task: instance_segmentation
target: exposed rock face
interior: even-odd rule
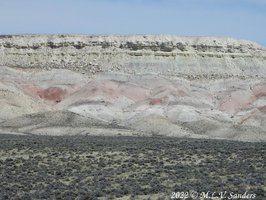
[[[130,36],[116,36],[24,35],[22,36],[0,36],[0,121],[1,131],[40,134],[93,134],[162,135],[182,137],[213,138],[220,138],[251,141],[266,141],[266,49],[254,42],[226,38],[198,37],[155,36],[146,35]]]

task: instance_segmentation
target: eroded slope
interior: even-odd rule
[[[74,36],[65,35],[36,36],[0,36],[0,83],[1,95],[0,102],[1,106],[0,117],[2,131],[13,133],[24,133],[58,135],[64,134],[143,135],[162,135],[182,137],[205,138],[223,138],[236,140],[259,141],[266,139],[265,126],[266,114],[266,85],[265,76],[266,72],[265,49],[257,44],[248,41],[224,38],[219,38],[160,36]]]

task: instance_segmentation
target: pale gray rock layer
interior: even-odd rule
[[[229,38],[205,37],[180,37],[168,35],[130,35],[126,36],[112,35],[99,36],[95,35],[22,35],[14,36],[0,36],[0,132],[26,134],[44,134],[53,135],[76,134],[111,135],[159,135],[181,137],[226,139],[249,141],[266,141],[266,49],[254,42]]]

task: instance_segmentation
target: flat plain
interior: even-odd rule
[[[0,139],[0,199],[170,199],[174,192],[188,192],[192,190],[199,192],[221,192],[225,191],[237,194],[252,193],[256,194],[256,199],[265,199],[266,188],[265,155],[266,147],[265,143],[256,143],[221,140],[185,139],[167,137],[134,137],[72,136],[22,136],[1,134]]]

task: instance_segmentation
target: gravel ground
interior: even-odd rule
[[[174,192],[186,192],[197,191],[200,196],[202,192],[216,192],[215,196],[224,191],[234,194],[244,194],[247,190],[248,194],[256,194],[256,199],[266,199],[266,186],[265,155],[266,147],[265,143],[249,143],[218,140],[205,140],[151,137],[112,137],[90,136],[64,136],[60,137],[42,136],[19,136],[2,134],[0,138],[0,199],[132,199],[170,199]],[[189,192],[188,199],[192,199]]]

